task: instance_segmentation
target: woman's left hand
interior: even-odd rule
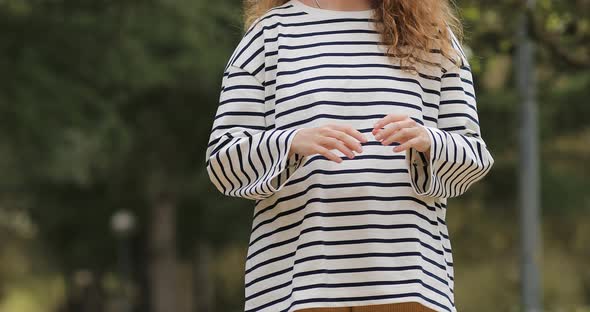
[[[384,145],[388,145],[394,142],[398,142],[401,144],[393,148],[393,152],[400,152],[410,148],[411,147],[415,148],[417,151],[426,153],[428,155],[430,152],[430,139],[426,128],[406,115],[394,114],[389,114],[374,124],[374,128],[372,132],[376,139]]]

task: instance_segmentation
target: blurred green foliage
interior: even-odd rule
[[[243,267],[249,232],[252,202],[220,196],[210,183],[204,169],[205,149],[218,98],[223,68],[242,33],[240,3],[234,0],[157,0],[141,1],[65,0],[0,0],[0,69],[0,221],[0,312],[12,311],[7,302],[25,302],[18,307],[35,311],[40,305],[51,311],[73,294],[80,270],[92,272],[101,282],[102,292],[109,296],[109,280],[117,274],[116,240],[108,225],[114,210],[129,209],[138,216],[140,228],[132,243],[136,283],[145,284],[151,211],[157,208],[158,198],[170,198],[174,204],[176,241],[179,266],[199,267],[199,244],[209,246],[214,261],[209,266],[215,311],[239,311],[243,303]],[[465,43],[473,66],[483,135],[497,161],[488,177],[461,198],[450,200],[448,218],[454,253],[457,304],[461,311],[519,311],[519,257],[517,189],[519,101],[514,79],[515,29],[524,2],[515,0],[457,0],[466,28]],[[590,160],[590,65],[590,1],[539,0],[531,27],[537,46],[542,154],[543,253],[544,303],[547,311],[590,311],[590,229],[589,169],[585,166]],[[29,299],[15,298],[15,289],[28,289]],[[52,291],[38,292],[39,282]],[[139,287],[140,297],[147,297],[145,287]]]

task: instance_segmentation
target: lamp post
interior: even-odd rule
[[[130,293],[131,281],[131,245],[130,238],[135,228],[136,223],[134,214],[127,210],[119,210],[112,215],[111,220],[111,228],[118,241],[118,268],[121,279],[122,289],[120,297],[120,312],[131,312],[131,297]]]
[[[522,104],[520,108],[520,119],[521,123],[520,136],[520,172],[519,177],[520,191],[521,253],[521,273],[522,301],[525,312],[542,312],[542,302],[540,269],[541,241],[540,224],[539,147],[537,96],[535,73],[535,48],[529,33],[529,28],[532,23],[532,13],[536,4],[535,0],[525,0],[519,28],[517,35],[518,42],[517,57],[517,78]]]

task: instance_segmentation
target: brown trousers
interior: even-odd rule
[[[350,307],[324,308],[308,308],[295,311],[298,312],[435,312],[435,311],[415,302],[409,302],[405,303],[388,304],[374,305],[370,305]]]

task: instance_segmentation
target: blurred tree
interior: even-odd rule
[[[0,5],[1,22],[6,35],[0,46],[6,57],[0,61],[6,70],[1,74],[2,128],[3,147],[9,152],[3,160],[4,172],[13,173],[2,188],[4,194],[15,191],[30,201],[28,207],[48,247],[59,260],[67,277],[80,267],[103,273],[114,266],[114,241],[108,230],[108,219],[116,209],[125,208],[134,209],[143,221],[141,243],[145,250],[138,255],[147,258],[153,311],[168,311],[176,303],[177,211],[182,204],[191,222],[181,223],[185,228],[181,246],[188,248],[184,255],[191,257],[196,245],[186,246],[186,242],[201,236],[211,236],[202,241],[224,242],[240,235],[235,232],[223,232],[218,226],[198,217],[212,215],[223,217],[216,206],[209,205],[199,189],[210,186],[203,182],[204,146],[208,138],[210,114],[205,105],[215,103],[221,75],[218,69],[223,67],[233,44],[240,33],[238,8],[229,1],[219,1],[215,7],[208,7],[205,1],[104,2],[100,1],[2,1]]]

